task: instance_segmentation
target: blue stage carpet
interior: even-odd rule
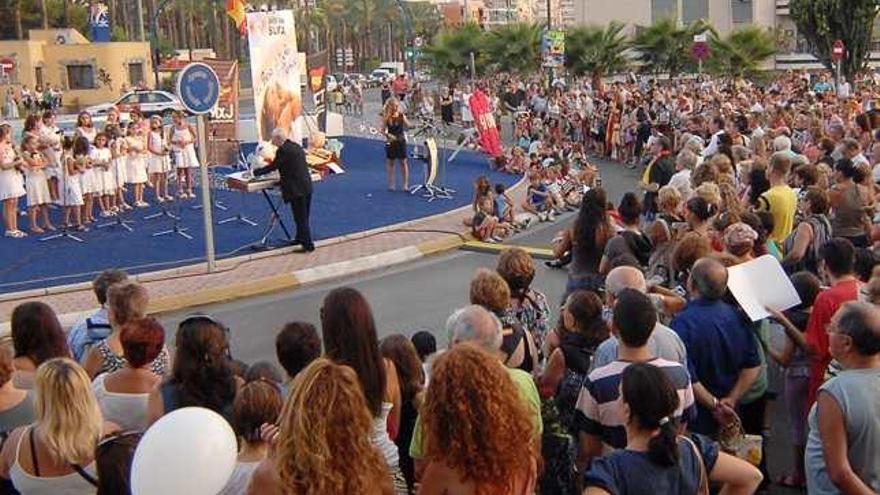
[[[181,224],[194,239],[188,240],[176,235],[152,237],[153,233],[169,229],[174,222],[167,218],[143,220],[144,216],[160,211],[155,207],[141,209],[129,214],[135,232],[129,233],[115,227],[78,234],[87,241],[81,244],[65,239],[38,243],[39,236],[33,234],[25,239],[0,238],[0,293],[67,284],[89,280],[101,270],[112,267],[123,268],[133,273],[153,271],[204,261],[204,236],[201,211],[191,207],[201,203],[201,198],[182,202]],[[518,177],[490,171],[485,156],[475,152],[464,151],[448,167],[447,184],[458,192],[452,200],[439,200],[429,203],[419,196],[387,191],[384,164],[384,147],[381,141],[349,137],[341,139],[346,144],[341,156],[346,173],[329,177],[315,184],[311,215],[312,236],[317,240],[331,238],[437,214],[469,204],[472,199],[472,182],[477,175],[486,174],[492,183],[514,184]],[[219,258],[252,253],[247,246],[261,238],[269,209],[260,193],[248,194],[218,190],[215,197],[228,207],[228,211],[214,210],[214,221],[231,216],[239,211],[258,222],[257,227],[234,222],[214,226],[215,247]],[[423,162],[410,160],[411,184],[417,184],[423,177]],[[294,228],[289,207],[282,205],[283,219],[293,235]],[[60,210],[52,210],[52,219],[56,226],[60,224]],[[19,217],[20,228],[24,230],[28,227],[26,217]],[[283,236],[279,228],[272,238],[277,241]],[[152,203],[152,190],[147,190],[146,199]]]

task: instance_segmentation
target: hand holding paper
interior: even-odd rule
[[[777,259],[770,255],[764,255],[754,260],[732,267],[728,269],[728,287],[737,301],[752,321],[758,321],[772,315],[765,308],[772,308],[778,311],[783,311],[800,304],[801,300],[786,274]]]

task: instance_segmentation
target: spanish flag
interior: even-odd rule
[[[226,0],[226,12],[231,18],[242,35],[246,34],[246,17],[245,0]]]

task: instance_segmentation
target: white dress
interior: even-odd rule
[[[473,114],[470,107],[470,101],[471,93],[462,93],[461,98],[461,120],[464,122],[473,122],[474,120]]]
[[[47,204],[51,201],[45,169],[32,169],[28,168],[25,173],[26,179],[27,203],[28,207],[37,206]]]
[[[13,198],[20,198],[26,194],[24,187],[24,181],[21,173],[16,168],[4,168],[12,163],[15,158],[14,150],[9,146],[4,146],[0,152],[0,201]]]
[[[77,127],[75,131],[78,137],[85,137],[89,141],[90,145],[93,144],[97,135],[97,129],[93,127],[89,128]]]
[[[149,174],[161,174],[167,172],[169,168],[166,155],[157,155],[150,151],[147,161],[148,161],[148,170]],[[164,137],[161,132],[150,132],[149,137],[149,149],[156,150],[162,150],[165,146]]]
[[[115,181],[118,188],[122,188],[128,182],[127,175],[127,161],[124,150],[125,138],[117,138],[118,142],[115,141],[110,145],[117,157],[113,159],[113,167],[116,174]]]
[[[83,195],[92,194],[99,191],[99,185],[97,182],[97,178],[94,167],[88,164],[81,174],[80,181]]]
[[[127,168],[126,173],[127,179],[127,183],[132,184],[142,184],[147,182],[148,180],[144,151],[144,144],[143,140],[137,137],[129,137],[127,140],[128,147]]]
[[[103,373],[94,379],[92,386],[95,397],[105,420],[118,424],[125,430],[132,430],[141,431],[147,428],[147,403],[149,394],[121,393],[107,391],[104,383],[107,373]]]
[[[60,177],[60,168],[62,147],[61,143],[62,139],[57,126],[52,127],[43,127],[40,136],[40,143],[44,146],[43,153],[47,160],[47,165],[45,172],[48,178]]]
[[[65,206],[80,206],[84,204],[82,185],[82,174],[78,172],[68,173],[64,182],[64,202]]]
[[[94,171],[96,186],[96,192],[103,195],[111,195],[116,193],[116,181],[115,172],[112,166],[112,152],[107,148],[100,148],[92,147],[90,153],[90,157],[96,164],[93,169]],[[107,163],[108,167],[99,166],[97,163]]]
[[[200,165],[193,141],[194,137],[188,127],[181,129],[174,127],[172,138],[172,143],[179,141],[190,141],[190,143],[183,147],[174,145],[172,150],[175,154],[176,166],[178,169],[185,168],[198,168]]]

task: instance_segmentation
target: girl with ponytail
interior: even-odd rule
[[[762,480],[761,471],[744,461],[721,452],[717,444],[707,438],[694,434],[690,438],[680,435],[681,428],[674,414],[680,401],[672,383],[663,371],[651,364],[635,363],[627,367],[622,374],[621,395],[626,415],[627,447],[623,450],[617,451],[595,460],[585,477],[585,495],[632,495],[650,493],[654,495],[701,495],[709,493],[708,486],[710,482],[724,485],[724,494],[753,494]]]

